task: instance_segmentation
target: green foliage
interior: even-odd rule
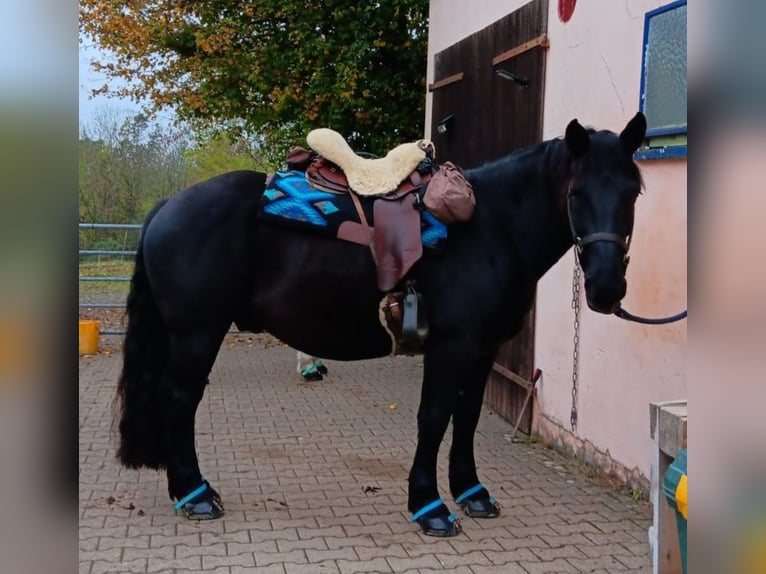
[[[108,87],[96,92],[149,100],[155,109],[169,107],[199,130],[220,130],[238,137],[258,138],[263,155],[275,165],[290,146],[302,142],[309,128],[330,127],[345,135],[356,149],[382,154],[397,143],[418,139],[423,134],[428,0],[409,0],[363,3],[334,0],[232,0],[201,0],[194,2],[160,3],[152,1],[80,0],[80,31],[114,56],[112,60],[93,64],[110,79],[128,82],[110,92]]]
[[[94,221],[117,223],[132,223],[141,219],[146,211],[160,198],[169,196],[185,184],[186,171],[183,158],[183,152],[188,135],[179,130],[168,129],[156,124],[150,124],[145,116],[141,114],[122,120],[115,115],[105,114],[98,118],[94,126],[86,126],[79,141],[79,209],[81,221]]]
[[[98,115],[92,124],[84,127],[79,140],[79,221],[84,222],[111,223],[141,223],[145,215],[158,200],[169,197],[189,185],[228,171],[255,168],[261,163],[251,145],[243,140],[233,142],[229,139],[212,137],[205,140],[193,138],[190,129],[152,124],[141,114],[122,119],[112,112]],[[138,231],[81,230],[80,235],[80,247],[84,249],[105,249],[128,250],[135,249]]]
[[[193,145],[184,151],[184,160],[187,170],[187,178],[190,183],[196,183],[228,171],[244,169],[259,169],[265,171],[250,143],[244,140],[233,141],[229,138],[224,136],[218,136]]]

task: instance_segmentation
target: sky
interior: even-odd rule
[[[80,127],[92,123],[99,112],[104,110],[115,111],[121,116],[128,117],[140,112],[140,105],[126,98],[116,98],[99,95],[93,98],[89,97],[90,91],[100,87],[107,82],[105,75],[91,69],[89,63],[94,56],[105,60],[108,53],[100,50],[93,41],[86,40],[80,43],[79,52],[79,79],[78,83],[79,101],[79,121]],[[170,123],[173,115],[169,112],[164,112],[159,115],[159,121]],[[119,84],[112,80],[109,85],[115,86]]]
[[[139,111],[139,106],[127,99],[108,98],[102,95],[94,98],[89,97],[90,91],[101,86],[106,82],[106,78],[103,74],[93,71],[89,65],[90,59],[103,53],[93,43],[86,40],[80,43],[79,54],[79,79],[78,83],[79,93],[79,122],[81,126],[91,123],[99,109],[111,108],[128,115]]]

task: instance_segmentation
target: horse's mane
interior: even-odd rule
[[[555,201],[561,206],[565,205],[567,190],[566,183],[571,175],[571,155],[565,141],[564,137],[558,137],[520,148],[503,157],[493,160],[475,168],[466,170],[466,176],[470,180],[494,182],[517,170],[529,169],[531,164],[536,171],[536,175],[551,182],[556,194]],[[631,157],[626,154],[624,158],[624,167],[627,172],[635,174],[643,189],[644,183],[641,174]],[[584,127],[589,136],[597,135],[595,142],[598,146],[599,135],[615,137],[615,133],[608,130],[597,130],[592,127]]]
[[[535,177],[549,181],[561,196],[554,198],[558,203],[562,201],[566,193],[566,188],[564,184],[569,174],[570,155],[563,137],[547,140],[520,148],[500,158],[487,162],[480,166],[466,171],[466,177],[471,181],[487,182],[496,185],[501,185],[503,179],[507,178],[509,174],[517,173],[531,168]],[[596,133],[593,129],[589,128],[588,133]]]

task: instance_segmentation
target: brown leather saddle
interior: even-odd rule
[[[326,191],[349,194],[355,205],[359,221],[346,221],[341,224],[337,234],[338,238],[369,246],[376,265],[378,288],[385,293],[392,290],[405,276],[422,255],[423,251],[421,236],[420,209],[420,198],[416,192],[427,184],[435,167],[431,153],[426,152],[425,158],[396,188],[375,196],[373,206],[374,226],[370,226],[362,208],[359,196],[349,183],[347,175],[338,165],[313,151],[302,147],[294,147],[287,158],[288,169],[305,172],[307,181],[314,187]]]

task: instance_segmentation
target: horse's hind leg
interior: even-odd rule
[[[449,471],[450,491],[456,501],[469,516],[480,518],[496,517],[500,512],[500,507],[479,480],[476,467],[474,449],[474,437],[480,416],[486,382],[494,360],[494,354],[481,358],[474,364],[469,374],[458,386],[456,406],[453,415],[453,437],[449,462]]]
[[[167,454],[167,471],[169,495],[176,503],[176,510],[183,509],[187,517],[195,519],[213,519],[222,515],[223,509],[218,493],[205,481],[200,472],[195,445],[195,416],[198,405],[203,395],[208,376],[227,328],[220,328],[215,331],[198,331],[182,334],[170,332],[169,355],[160,383],[159,396],[163,413],[163,433],[164,447]]]

